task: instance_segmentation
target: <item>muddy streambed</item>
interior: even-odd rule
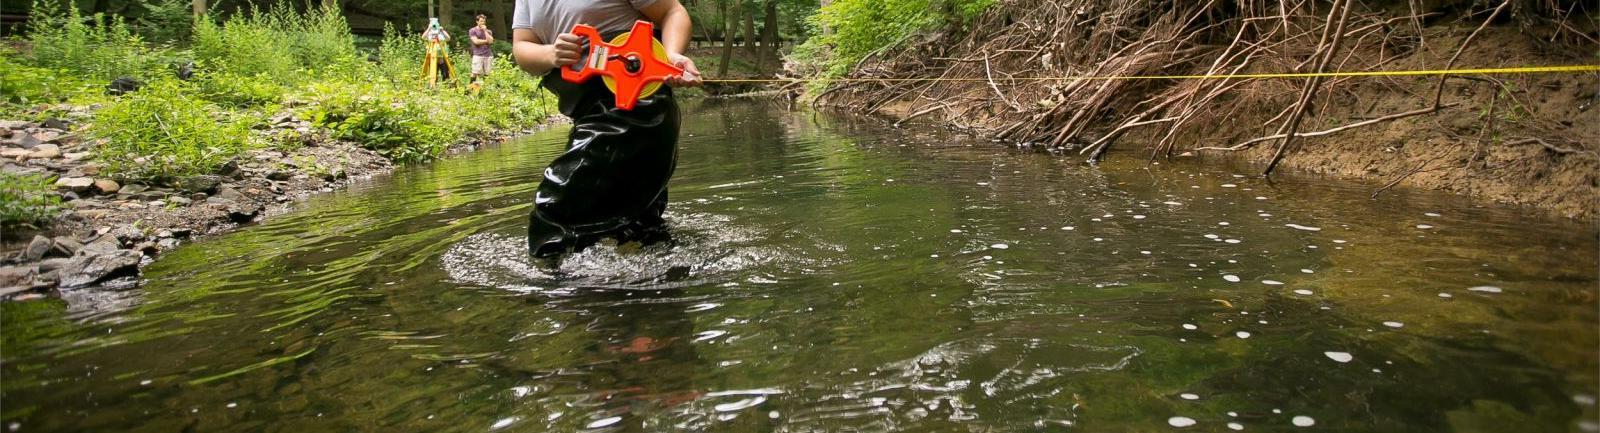
[[[3,305],[3,420],[5,431],[862,431],[1229,431],[1597,431],[1596,233],[1592,226],[1438,193],[1398,190],[1369,201],[1374,184],[1285,175],[1271,183],[1245,176],[1252,168],[1185,162],[1147,167],[1137,158],[1113,158],[1101,167],[1082,166],[1076,159],[1001,150],[985,142],[931,133],[886,131],[880,122],[783,111],[759,102],[709,102],[690,109],[668,218],[675,236],[671,244],[595,248],[572,257],[555,271],[530,266],[525,257],[526,214],[540,170],[561,148],[564,130],[551,131],[312,199],[293,214],[175,250],[146,268],[143,288]]]

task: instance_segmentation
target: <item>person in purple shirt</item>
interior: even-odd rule
[[[476,26],[469,30],[472,54],[471,65],[471,73],[472,81],[476,82],[482,77],[489,74],[493,63],[492,58],[491,45],[494,40],[493,34],[486,26],[486,16],[479,13],[476,17]]]

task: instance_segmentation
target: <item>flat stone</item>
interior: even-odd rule
[[[116,181],[109,179],[94,179],[93,184],[95,189],[104,194],[109,194],[118,192],[122,187]]]
[[[64,158],[70,161],[79,161],[87,158],[93,155],[92,152],[68,152],[63,154]]]
[[[191,204],[192,200],[185,197],[174,196],[168,198],[167,201],[171,203],[174,203],[180,206],[187,206]]]
[[[149,188],[148,186],[141,184],[130,184],[122,186],[118,191],[123,194],[130,194],[128,195],[138,194],[148,190]]]
[[[14,159],[20,157],[25,157],[31,154],[33,152],[29,149],[13,148],[6,148],[4,149],[0,149],[0,157],[11,159]]]
[[[70,258],[59,258],[51,258],[45,259],[37,263],[39,271],[47,273],[53,271],[55,271],[63,267],[67,264],[71,262]],[[59,274],[55,276],[58,278]]]
[[[237,224],[242,224],[250,222],[258,215],[262,207],[258,205],[250,205],[239,203],[227,207],[227,216],[230,221]]]
[[[3,144],[26,149],[31,149],[43,143],[29,134],[19,132],[10,138],[5,140]]]
[[[35,235],[28,245],[24,248],[20,257],[23,262],[31,262],[41,260],[50,250],[53,244],[51,240],[45,236]]]
[[[0,287],[17,286],[31,286],[34,277],[38,274],[38,269],[33,266],[8,266],[6,267],[0,267]]]
[[[0,120],[0,129],[22,129],[30,126],[30,122],[19,120]]]
[[[52,240],[52,254],[60,256],[69,257],[73,256],[80,250],[84,248],[83,244],[76,241],[65,236],[59,236]]]
[[[94,182],[92,178],[84,177],[65,177],[58,179],[55,183],[55,187],[59,190],[63,190],[77,192],[81,193],[86,192],[92,187]]]
[[[137,267],[142,257],[141,253],[131,250],[117,250],[102,254],[83,254],[76,257],[59,270],[61,276],[60,285],[65,288],[73,288],[86,286],[113,277],[137,272]]]
[[[42,143],[51,143],[57,141],[63,135],[61,131],[47,130],[43,130],[32,134],[32,137]]]
[[[245,200],[248,198],[235,189],[230,187],[221,187],[214,195],[215,198],[232,201],[238,201]]]
[[[97,175],[101,172],[101,167],[97,164],[90,163],[79,166],[78,168],[83,174],[91,176]]]
[[[62,156],[59,146],[52,144],[42,144],[33,148],[31,153],[27,156],[34,159],[51,159],[58,158]]]
[[[197,175],[185,178],[180,181],[177,186],[184,191],[210,193],[216,191],[223,179],[221,176],[213,175]]]
[[[288,180],[296,176],[292,173],[287,171],[273,171],[266,176],[269,180],[282,181]]]
[[[40,126],[44,128],[59,129],[63,130],[70,129],[69,124],[66,120],[58,118],[49,118],[40,123]]]

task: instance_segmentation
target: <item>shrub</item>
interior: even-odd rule
[[[286,89],[282,86],[262,75],[252,77],[242,76],[228,72],[201,72],[195,81],[199,86],[199,93],[208,100],[228,107],[239,108],[257,107],[278,103]]]
[[[280,5],[270,13],[251,8],[250,12],[232,17],[220,25],[205,19],[195,23],[192,50],[205,69],[230,73],[238,76],[266,78],[281,84],[293,84],[306,81],[307,77],[320,77],[347,71],[363,62],[355,46],[355,42],[342,15],[334,8],[323,8],[304,14],[297,14],[292,7]]]
[[[45,174],[18,174],[7,172],[0,172],[0,228],[12,228],[26,226],[36,227],[49,222],[60,211],[60,197],[53,193],[53,176]]]
[[[460,132],[454,129],[448,113],[430,115],[428,108],[434,100],[423,95],[410,95],[371,82],[357,83],[338,81],[327,81],[311,84],[306,90],[309,103],[301,115],[318,126],[329,130],[334,138],[349,140],[376,151],[393,160],[405,162],[423,161],[437,156],[442,153],[446,145],[460,137]]]
[[[98,96],[104,86],[89,83],[71,74],[60,71],[25,65],[15,61],[10,53],[0,52],[0,103],[23,106],[58,103],[79,97]]]
[[[107,81],[124,76],[146,79],[161,69],[161,57],[146,47],[142,39],[131,31],[120,18],[97,15],[86,18],[80,15],[75,5],[69,1],[64,9],[52,0],[37,0],[33,9],[28,36],[33,46],[33,64],[44,68],[65,70],[84,78]]]
[[[162,182],[198,174],[209,174],[248,147],[251,127],[256,119],[220,119],[212,117],[215,107],[192,95],[181,82],[165,79],[152,82],[142,89],[108,104],[97,112],[88,130],[91,136],[107,140],[98,153],[106,169],[132,179]]]
[[[994,0],[835,0],[817,11],[808,21],[817,29],[814,36],[796,49],[796,60],[812,64],[826,76],[838,76],[847,72],[850,67],[874,51],[882,49],[892,49],[901,45],[914,34],[943,26],[958,27],[974,18],[994,2]]]

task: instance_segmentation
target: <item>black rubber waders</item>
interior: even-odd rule
[[[553,258],[580,250],[608,237],[616,238],[619,243],[635,241],[649,243],[666,238],[662,215],[667,205],[667,184],[676,167],[680,113],[669,86],[639,101],[632,111],[615,109],[614,97],[598,78],[579,85],[563,81],[558,71],[553,71],[542,80],[542,86],[556,94],[561,112],[573,120],[565,152],[549,164],[537,189],[529,227],[529,248],[532,255],[539,258]]]

